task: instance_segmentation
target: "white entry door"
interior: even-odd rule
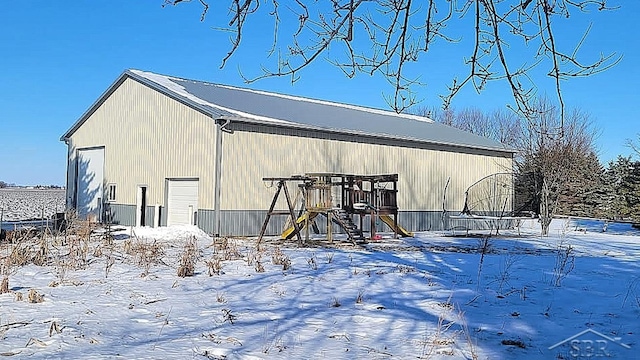
[[[167,225],[194,225],[196,213],[198,209],[198,180],[186,180],[174,179],[167,181]]]
[[[76,160],[77,171],[76,184],[76,211],[78,216],[83,219],[88,219],[94,221],[101,221],[102,213],[102,207],[104,196],[103,184],[104,180],[104,148],[95,148],[91,149],[84,149],[78,150]]]

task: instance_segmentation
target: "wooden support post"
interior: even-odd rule
[[[280,192],[285,181],[281,180],[278,183],[278,185],[277,190],[272,200],[270,207],[268,211],[261,229],[260,234],[258,240],[258,247],[260,244],[267,227],[269,221],[273,210],[275,206]]]
[[[394,215],[394,239],[398,239],[398,223],[397,219],[398,215],[397,198],[397,180],[393,180],[393,199],[392,204],[388,204],[388,205],[393,207]]]
[[[333,241],[332,236],[332,211],[330,210],[328,211],[327,212],[327,239],[330,243],[331,242]]]
[[[300,233],[300,229],[297,223],[297,219],[295,216],[294,211],[294,207],[291,201],[286,183],[287,182],[281,181],[284,182],[284,191],[291,218],[292,223],[295,230],[297,239],[298,239],[299,243],[302,243],[302,238]]]
[[[376,219],[376,215],[374,211],[371,211],[370,214],[371,225],[370,234],[370,238],[372,241],[375,237],[376,233],[376,224],[375,226]]]

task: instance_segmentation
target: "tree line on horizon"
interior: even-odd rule
[[[39,189],[62,189],[63,187],[64,186],[56,185],[37,185],[33,186],[29,186],[29,187]],[[12,187],[25,187],[23,186],[18,186],[15,184],[11,184],[4,181],[0,181],[0,189]]]

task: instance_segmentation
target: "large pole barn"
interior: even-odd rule
[[[354,174],[397,174],[397,199],[399,224],[413,231],[437,230],[449,227],[442,210],[459,212],[465,205],[465,191],[471,185],[492,174],[511,172],[514,152],[500,143],[441,124],[424,117],[370,108],[185,79],[136,70],[126,70],[60,139],[68,145],[67,192],[67,207],[76,210],[78,216],[97,221],[139,226],[164,226],[182,224],[194,224],[214,235],[255,236],[259,233],[276,188],[262,178],[276,178],[313,173]],[[269,222],[266,234],[275,235],[281,233],[285,220]]]

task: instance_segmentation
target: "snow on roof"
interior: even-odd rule
[[[212,102],[203,99],[190,93],[180,82],[185,80],[167,76],[161,75],[150,72],[132,69],[132,73],[145,78],[158,84],[178,95],[198,104],[217,109],[241,117],[262,121],[285,123],[292,123],[288,121],[266,117],[254,114],[247,113],[237,110],[220,106]]]
[[[300,101],[324,105],[343,107],[343,108],[368,112],[373,114],[388,115],[409,119],[433,123],[434,121],[426,117],[422,116],[401,113],[397,113],[390,111],[354,105],[308,98],[276,93],[272,93],[264,91],[242,88],[219,84],[215,86],[232,90],[244,91],[267,96],[272,96],[290,100]]]
[[[125,79],[129,77],[190,106],[214,118],[223,118],[262,124],[270,124],[315,130],[335,132],[356,136],[371,137],[472,149],[488,150],[507,154],[515,152],[501,143],[442,124],[425,117],[407,114],[400,114],[390,111],[340,103],[230,86],[180,78],[132,69],[124,72],[118,79],[60,139],[66,141],[75,131]]]

